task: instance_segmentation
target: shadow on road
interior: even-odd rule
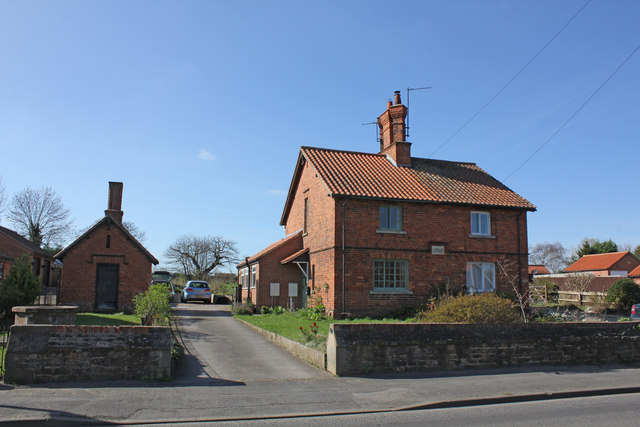
[[[42,419],[36,420],[32,418],[23,420],[0,420],[0,425],[23,426],[65,426],[91,426],[95,425],[106,426],[119,424],[103,420],[79,415],[64,411],[38,409],[34,408],[0,404],[0,408],[7,408],[16,411],[21,411],[38,412],[42,413]]]

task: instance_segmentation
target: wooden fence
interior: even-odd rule
[[[566,291],[556,291],[550,292],[546,286],[534,286],[529,287],[530,296],[534,301],[555,302],[562,304],[569,304],[582,305],[603,302],[606,296],[606,292],[588,292]]]

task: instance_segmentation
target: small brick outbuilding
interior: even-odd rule
[[[122,224],[123,212],[121,208],[123,184],[119,182],[109,182],[108,208],[104,217],[72,243],[55,256],[63,262],[60,290],[60,300],[61,304],[78,305],[83,310],[112,311],[130,311],[133,306],[132,300],[135,295],[148,289],[152,279],[152,265],[157,265],[159,261],[143,247]]]
[[[7,276],[11,267],[17,258],[25,254],[31,257],[34,274],[38,277],[41,287],[44,289],[51,286],[53,256],[38,245],[30,241],[14,231],[4,227],[0,226],[0,280]]]

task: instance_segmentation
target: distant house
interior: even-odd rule
[[[551,272],[543,265],[529,265],[528,268],[528,272],[530,276],[532,275],[551,274]]]
[[[377,315],[420,304],[430,296],[435,286],[446,282],[473,292],[511,290],[511,281],[501,275],[500,262],[520,290],[528,285],[527,241],[527,212],[535,210],[535,206],[472,163],[411,157],[411,143],[405,140],[407,110],[396,91],[395,99],[378,119],[381,143],[377,154],[301,146],[280,223],[285,227],[286,238],[271,245],[238,265],[244,297],[259,305],[281,304],[290,297],[298,306],[303,304],[308,295],[316,301],[321,300],[330,315]]]
[[[629,271],[628,277],[633,279],[635,283],[639,284],[640,286],[640,264],[639,266],[630,272]]]
[[[119,182],[109,182],[108,208],[105,212],[105,216],[68,246],[55,256],[63,262],[60,290],[60,302],[64,304],[78,305],[84,310],[114,311],[119,310],[130,310],[135,295],[148,289],[152,279],[152,265],[157,265],[158,261],[129,232],[122,224],[123,213],[121,209],[123,183]]]
[[[613,276],[626,277],[629,273],[640,265],[640,260],[628,250],[623,252],[617,252],[586,255],[582,257],[565,269],[566,273],[591,273],[596,276]]]
[[[53,256],[36,244],[30,241],[14,231],[4,227],[0,226],[0,281],[6,276],[14,261],[23,255],[28,255],[31,259],[34,274],[38,277],[43,290],[51,286]]]

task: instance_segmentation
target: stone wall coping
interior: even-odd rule
[[[79,307],[70,305],[66,306],[60,305],[53,306],[45,305],[41,305],[37,306],[16,306],[11,309],[15,313],[23,313],[46,312],[77,312]]]

